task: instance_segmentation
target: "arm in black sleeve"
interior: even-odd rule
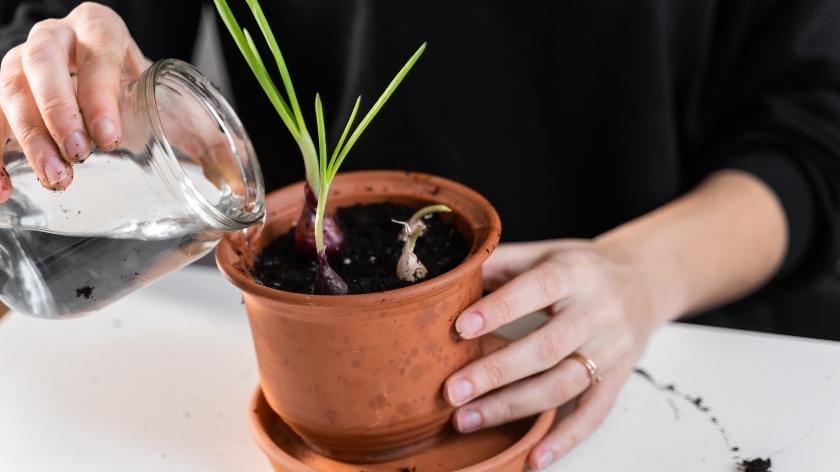
[[[3,0],[0,4],[0,57],[4,56],[13,47],[25,41],[32,26],[36,23],[46,18],[64,17],[79,3],[74,1],[48,0]]]
[[[742,169],[760,178],[775,192],[785,210],[789,231],[788,251],[776,279],[806,277],[824,270],[840,256],[840,3],[836,0],[786,0],[766,1],[751,0],[740,2],[721,2],[718,29],[709,63],[702,120],[707,130],[700,152],[714,157],[705,163],[707,167]]]

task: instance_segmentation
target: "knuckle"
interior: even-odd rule
[[[537,355],[539,360],[545,365],[553,365],[560,361],[564,356],[566,349],[566,336],[556,330],[546,330],[546,333],[539,339]]]
[[[494,360],[486,361],[480,370],[480,378],[482,379],[482,383],[486,390],[491,390],[503,385],[505,383],[506,375],[506,370],[500,362]]]
[[[616,306],[611,306],[602,310],[600,314],[608,325],[617,325],[621,323],[624,318],[623,313],[621,308]]]
[[[581,306],[577,315],[571,318],[570,322],[568,325],[567,330],[572,338],[579,340],[582,342],[584,338],[589,337],[598,325],[596,322],[593,311],[587,307]]]
[[[558,297],[563,285],[564,277],[562,267],[555,263],[549,262],[549,263],[540,265],[538,269],[537,278],[538,289],[541,295],[547,299],[553,299]]]
[[[564,405],[571,400],[577,395],[573,388],[574,382],[562,375],[555,375],[550,387],[549,398],[556,406]]]
[[[635,338],[631,333],[627,331],[623,331],[618,337],[614,344],[616,351],[623,353],[631,352],[634,348],[636,343]]]
[[[1,74],[0,72],[0,95],[5,101],[25,93],[27,89],[25,78],[21,73],[6,73],[5,68]]]
[[[87,1],[80,4],[72,10],[71,15],[77,16],[84,19],[96,19],[103,15],[107,15],[114,12],[106,6],[95,2]]]
[[[42,35],[27,41],[24,45],[21,56],[21,63],[32,66],[37,66],[50,61],[54,47],[54,43],[51,34],[49,35]]]
[[[590,252],[584,249],[577,249],[575,250],[563,251],[557,254],[549,260],[564,270],[576,275],[588,273],[592,266],[592,260]]]
[[[95,34],[99,32],[106,31],[116,27],[123,32],[127,32],[127,27],[118,13],[108,6],[94,2],[84,2],[71,11],[67,18],[72,18],[79,23],[91,33]],[[108,38],[112,40],[115,38]]]
[[[571,342],[572,340],[580,342],[584,333],[585,333],[589,318],[585,312],[575,313],[563,327],[563,335]]]
[[[47,19],[38,22],[33,25],[30,29],[27,39],[29,41],[36,37],[47,36],[51,36],[54,25],[57,20],[51,19]]]
[[[566,439],[568,446],[568,450],[574,449],[580,444],[583,439],[576,431],[571,431],[567,433]]]
[[[88,62],[102,65],[113,68],[120,68],[122,61],[120,57],[116,53],[109,49],[94,50],[90,49],[84,53],[83,62]]]
[[[47,132],[43,126],[31,123],[24,123],[16,134],[18,141],[22,144],[24,148],[33,147]]]
[[[505,400],[494,400],[485,407],[485,417],[493,423],[505,423],[511,420],[515,419],[516,410],[510,402]]]
[[[74,103],[72,103],[62,97],[51,97],[44,102],[41,108],[42,115],[49,121],[55,122],[58,119],[66,117],[75,112],[77,108]]]
[[[514,307],[516,304],[510,295],[502,295],[501,292],[493,305],[491,310],[484,310],[483,314],[491,326],[499,326],[504,325],[515,319]]]
[[[22,45],[18,45],[7,52],[4,56],[0,62],[0,73],[9,73],[7,74],[16,73],[19,69],[21,49],[22,51]]]

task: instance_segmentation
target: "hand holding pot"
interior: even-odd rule
[[[31,29],[27,41],[10,50],[3,59],[0,69],[0,151],[15,138],[44,186],[56,190],[66,189],[73,179],[71,164],[84,159],[91,151],[91,142],[101,149],[109,151],[117,147],[122,135],[118,98],[122,84],[137,79],[150,64],[131,37],[123,20],[110,8],[94,3],[82,3],[64,18],[43,20]],[[0,202],[5,202],[11,194],[11,182],[6,171],[0,171]]]
[[[594,240],[561,240],[500,246],[484,265],[484,287],[495,291],[466,309],[455,322],[461,337],[473,339],[534,311],[545,309],[551,317],[545,325],[508,347],[472,363],[450,376],[443,387],[447,401],[459,408],[452,420],[459,431],[472,431],[524,417],[577,400],[576,408],[530,453],[529,462],[535,468],[545,467],[587,437],[606,417],[656,325],[735,300],[759,288],[779,270],[787,247],[786,216],[777,198],[765,183],[742,171],[726,170],[715,173],[691,192],[650,213],[611,230]]]
[[[460,408],[454,416],[455,427],[463,433],[494,426],[560,406],[580,396],[577,409],[560,423],[531,454],[531,465],[542,468],[571,449],[605,418],[629,374],[655,324],[646,305],[646,297],[632,268],[618,261],[594,242],[573,240],[559,240],[548,242],[501,245],[484,266],[485,288],[495,291],[470,307],[457,319],[456,328],[463,338],[478,337],[534,311],[546,309],[552,317],[545,325],[507,347],[469,365],[448,379],[445,390],[447,401]],[[583,362],[569,357],[576,352],[595,362],[604,381],[595,384]],[[486,393],[500,388],[496,393],[474,400]]]

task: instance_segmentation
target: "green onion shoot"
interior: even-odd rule
[[[357,99],[343,131],[331,151],[328,147],[324,119],[324,108],[320,96],[316,94],[314,102],[317,144],[313,139],[306,125],[289,72],[277,42],[258,0],[245,0],[273,57],[282,80],[285,97],[273,81],[250,33],[239,25],[226,0],[214,0],[217,10],[244,58],[260,85],[299,147],[304,163],[306,178],[303,210],[295,230],[295,242],[298,249],[314,256],[318,267],[315,283],[315,292],[321,294],[345,294],[348,290],[347,285],[329,264],[328,256],[338,252],[343,242],[343,233],[337,223],[325,212],[330,186],[351,149],[426,49],[426,43],[422,44],[399,71],[361,120],[354,126],[361,102],[361,95]]]

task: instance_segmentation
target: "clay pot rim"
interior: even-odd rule
[[[260,385],[258,384],[250,400],[249,420],[251,433],[261,449],[269,458],[270,462],[278,464],[297,472],[323,472],[299,461],[287,453],[278,445],[274,442],[260,420],[259,413],[261,404],[268,406]],[[553,409],[540,413],[527,432],[512,445],[498,454],[479,463],[454,471],[455,472],[484,472],[493,470],[500,465],[504,465],[535,445],[544,437],[553,423],[556,415],[556,409]]]
[[[389,303],[396,303],[423,298],[427,294],[455,282],[465,274],[477,269],[490,255],[498,244],[501,231],[500,217],[490,202],[479,193],[460,183],[438,176],[418,172],[394,170],[363,170],[346,172],[337,175],[335,182],[358,176],[365,176],[371,179],[394,180],[407,177],[431,185],[435,185],[461,195],[483,210],[488,219],[487,234],[484,240],[455,268],[434,278],[405,287],[391,290],[361,294],[337,295],[319,295],[291,292],[268,287],[259,283],[240,266],[235,265],[233,261],[238,257],[233,249],[232,239],[235,233],[226,235],[219,244],[215,252],[216,263],[228,280],[243,291],[263,298],[295,305],[307,305],[343,309],[361,307],[369,307],[386,299]],[[303,185],[302,181],[271,192],[266,198],[266,215],[270,214],[272,201],[276,199],[278,194]],[[350,312],[343,316],[353,316]],[[314,311],[311,316],[318,316]]]

